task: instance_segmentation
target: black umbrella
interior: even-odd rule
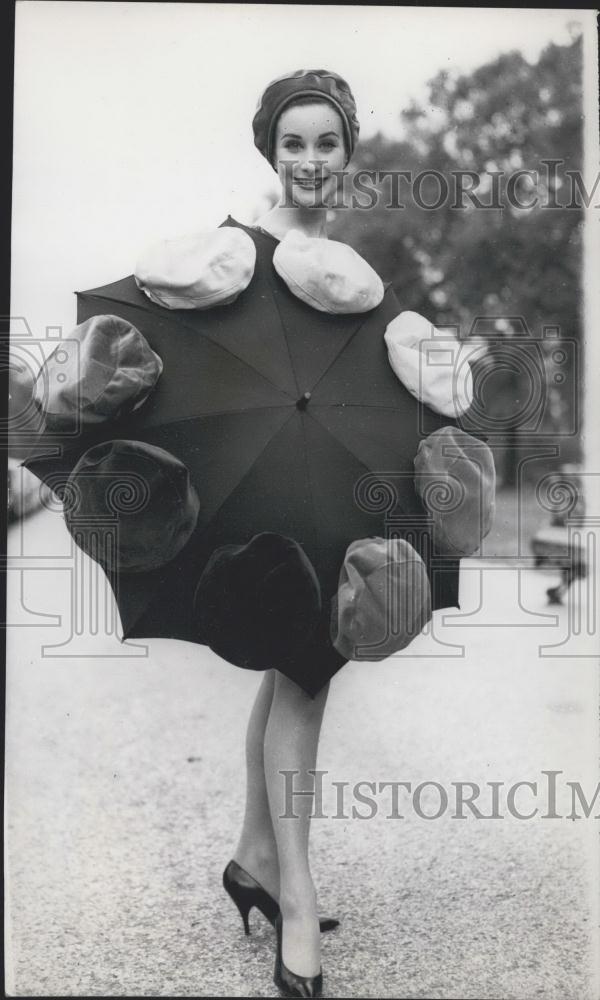
[[[433,609],[458,605],[458,561],[432,556],[427,517],[413,484],[413,462],[420,439],[442,426],[456,423],[419,405],[391,371],[383,336],[386,324],[401,311],[392,287],[387,287],[381,305],[365,314],[332,315],[319,312],[293,295],[271,265],[276,238],[243,226],[258,247],[254,279],[234,303],[204,311],[166,309],[153,303],[138,289],[133,276],[78,294],[77,322],[102,314],[114,314],[137,326],[165,366],[155,391],[138,411],[62,446],[61,457],[39,458],[27,464],[42,480],[54,483],[69,472],[84,450],[100,440],[124,438],[142,441],[167,450],[187,465],[201,504],[196,530],[177,558],[148,574],[108,574],[118,602],[125,637],[168,637],[203,643],[194,616],[193,593],[204,566],[217,546],[232,543],[245,544],[259,532],[275,532],[297,540],[314,566],[321,586],[323,610],[316,634],[284,671],[313,695],[345,662],[332,646],[329,635],[330,608],[347,547],[355,539],[391,533],[411,540],[425,561],[432,584]],[[240,225],[229,217],[225,225]]]

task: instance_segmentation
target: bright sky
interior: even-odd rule
[[[246,222],[264,192],[273,186],[274,174],[253,146],[250,122],[260,93],[272,78],[295,68],[331,68],[347,78],[356,97],[363,137],[379,129],[394,135],[398,130],[398,111],[411,98],[424,99],[426,82],[441,68],[466,72],[508,50],[518,49],[533,62],[548,42],[569,42],[569,23],[593,25],[593,11],[448,8],[73,2],[22,0],[17,4],[12,315],[25,316],[38,337],[48,325],[63,325],[66,333],[75,323],[74,290],[94,287],[132,272],[139,248],[150,239],[217,224],[229,213]]]

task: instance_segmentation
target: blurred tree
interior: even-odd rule
[[[378,171],[378,202],[368,209],[337,210],[331,236],[352,244],[395,288],[402,308],[419,311],[438,326],[455,325],[463,338],[474,332],[488,340],[491,358],[509,348],[505,338],[540,337],[544,327],[556,327],[558,337],[581,345],[582,303],[581,273],[583,209],[573,204],[572,187],[567,171],[581,171],[583,138],[581,37],[566,45],[549,45],[533,66],[518,52],[510,52],[468,74],[454,77],[444,69],[429,84],[429,98],[424,108],[413,103],[401,113],[405,136],[394,142],[379,134],[359,145],[355,158],[356,170]],[[569,350],[560,375],[544,394],[547,401],[539,430],[554,434],[572,423],[577,385],[574,350]],[[502,413],[517,409],[527,387],[512,371],[495,378],[496,405]],[[398,191],[401,208],[392,208],[392,182],[380,173],[387,170],[410,172],[413,184],[401,179]],[[496,208],[473,207],[467,194],[457,192],[457,171],[473,171],[463,182],[484,205],[497,204]],[[514,185],[513,195],[525,205],[538,199],[532,208],[510,207],[510,185]],[[496,317],[485,331],[472,329],[478,317]],[[541,345],[547,355],[557,348],[555,340]],[[514,475],[510,457],[504,474],[508,483]],[[508,449],[517,429],[506,428]],[[532,172],[516,181],[516,170]],[[508,326],[501,320],[516,317]],[[372,175],[364,182],[373,187]],[[366,194],[359,201],[369,204]]]

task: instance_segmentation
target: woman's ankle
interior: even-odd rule
[[[282,960],[287,969],[299,976],[312,977],[319,974],[321,959],[320,931],[317,907],[316,893],[311,885],[299,885],[293,889],[288,887],[281,893],[280,908],[282,919]]]
[[[275,844],[271,847],[263,842],[250,842],[241,839],[232,858],[249,874],[259,882],[265,890],[277,900],[279,893],[279,866]]]
[[[313,882],[310,876],[306,878],[295,878],[291,881],[287,880],[281,887],[279,903],[283,919],[307,921],[317,919],[317,897]]]

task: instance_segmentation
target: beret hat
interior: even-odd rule
[[[332,641],[337,651],[348,659],[381,660],[406,647],[421,631],[431,616],[431,592],[426,567],[416,550],[405,540],[374,537],[355,541],[348,547],[339,577],[338,591],[333,600],[330,627]]]
[[[256,258],[255,244],[247,233],[237,227],[222,227],[172,239],[163,239],[148,247],[140,256],[136,264],[134,275],[138,287],[155,303],[169,309],[206,309],[231,303],[249,284],[254,273]]]
[[[76,326],[69,338],[60,343],[44,363],[37,376],[34,388],[35,404],[43,415],[46,431],[67,431],[98,424],[121,417],[142,405],[160,377],[163,367],[160,357],[154,352],[138,329],[120,317],[112,315],[97,315]]]
[[[403,311],[388,324],[384,335],[390,364],[397,377],[415,397],[435,411],[449,417],[461,416],[469,407],[473,399],[473,378],[468,358],[473,352],[473,348],[461,343],[450,333],[438,331],[424,316],[412,311]]]
[[[8,398],[8,413],[10,422],[16,429],[31,405],[34,391],[35,377],[30,366],[22,359],[14,355],[8,358],[9,387]]]
[[[433,515],[433,536],[435,547],[439,553],[455,556],[468,556],[477,550],[491,528],[495,509],[495,469],[493,455],[488,445],[456,427],[447,426],[435,431],[420,442],[414,462],[415,474],[415,487],[425,507]]]
[[[276,122],[278,117],[285,107],[299,97],[312,96],[329,101],[340,113],[344,129],[348,159],[352,154],[359,135],[359,124],[356,113],[356,104],[348,83],[336,73],[323,69],[300,70],[284,75],[274,80],[268,85],[259,101],[253,120],[254,143],[271,165]]]
[[[64,498],[64,516],[68,528],[80,547],[108,570],[140,573],[158,568],[174,558],[187,542],[196,525],[199,509],[199,500],[190,480],[187,467],[166,450],[139,441],[111,440],[94,446],[87,450],[74,467],[67,481]],[[107,523],[117,521],[116,545],[106,529]]]
[[[296,540],[270,532],[255,535],[246,545],[225,545],[215,550],[206,565],[196,588],[194,606],[199,638],[220,656],[232,664],[252,670],[283,668],[283,662],[310,638],[316,627],[321,609],[320,587],[313,566]]]
[[[363,313],[379,305],[383,298],[384,290],[381,278],[367,262],[347,244],[331,240],[306,236],[298,230],[291,230],[278,245],[273,256],[273,266],[293,294],[319,311],[330,313]]]
[[[8,356],[8,412],[7,431],[9,453],[15,456],[26,457],[31,446],[37,436],[43,429],[43,416],[34,400],[36,373],[32,368],[29,358],[20,357],[15,353]]]

